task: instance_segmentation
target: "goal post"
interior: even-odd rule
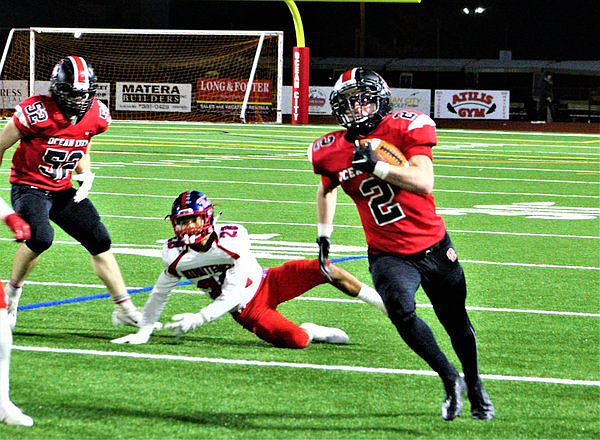
[[[62,58],[69,55],[83,56],[93,67],[98,79],[97,96],[108,105],[114,119],[266,123],[282,123],[281,98],[283,83],[283,31],[222,31],[59,28],[41,28],[11,29],[0,62],[0,89],[11,91],[0,97],[0,115],[6,116],[20,100],[33,93],[47,93],[53,66]]]

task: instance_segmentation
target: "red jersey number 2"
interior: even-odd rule
[[[376,178],[368,178],[363,181],[360,186],[360,192],[364,197],[369,199],[368,205],[373,216],[377,224],[381,226],[392,223],[405,217],[405,215],[399,203],[394,201],[395,193],[390,185]]]

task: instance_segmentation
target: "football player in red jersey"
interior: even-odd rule
[[[51,246],[55,235],[50,220],[83,245],[90,254],[93,268],[108,289],[115,304],[112,323],[138,325],[141,314],[134,306],[127,291],[118,265],[111,250],[111,239],[95,207],[87,197],[92,185],[95,175],[91,170],[90,149],[91,138],[107,129],[111,121],[109,110],[95,95],[97,85],[94,71],[84,58],[77,56],[70,56],[63,59],[54,67],[51,77],[50,93],[46,95],[34,95],[25,99],[18,104],[12,118],[0,133],[0,165],[5,151],[19,141],[18,147],[13,155],[10,176],[12,205],[16,211],[31,226],[31,236],[18,249],[14,259],[10,281],[6,287],[9,317],[13,328],[16,324],[16,315],[23,284],[41,254]],[[82,183],[77,190],[72,186],[72,178]]]
[[[13,340],[12,336],[12,332],[8,318],[7,305],[6,298],[2,282],[0,280],[0,423],[4,423],[9,425],[28,426],[32,426],[33,422],[32,418],[23,413],[10,399],[9,386],[9,380],[10,358]],[[28,224],[6,204],[6,203],[0,196],[0,218],[12,231],[16,240],[21,241],[30,238],[30,229]]]
[[[345,129],[327,134],[311,143],[308,154],[315,172],[322,177],[317,192],[317,204],[319,259],[325,273],[336,203],[337,186],[341,187],[356,204],[368,246],[369,267],[375,287],[383,299],[390,319],[403,339],[442,379],[446,394],[442,407],[442,418],[452,420],[460,415],[463,407],[462,395],[466,391],[471,404],[471,414],[474,419],[491,420],[495,415],[494,407],[482,384],[478,366],[476,337],[465,307],[467,291],[465,277],[442,218],[437,214],[432,193],[434,180],[431,148],[437,144],[435,124],[427,115],[414,111],[392,112],[390,101],[391,93],[384,79],[376,72],[359,67],[344,72],[334,86],[330,99],[333,114]],[[420,284],[432,303],[436,315],[449,335],[464,372],[464,381],[439,347],[429,326],[416,315],[415,294]],[[358,139],[379,138],[397,146],[408,160],[409,167],[401,167],[378,161],[370,147],[360,149]]]

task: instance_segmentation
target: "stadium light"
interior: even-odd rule
[[[465,15],[472,15],[474,16],[483,14],[486,10],[486,8],[482,6],[477,6],[472,10],[468,7],[463,7],[461,11]]]

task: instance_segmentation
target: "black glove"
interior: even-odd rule
[[[354,144],[355,147],[354,152],[352,163],[353,168],[367,173],[372,174],[375,168],[377,161],[377,159],[371,147],[371,143],[366,141],[364,150],[361,150],[360,145],[357,139]]]
[[[329,254],[330,244],[330,238],[323,236],[319,236],[316,241],[319,247],[319,258],[318,256],[320,271],[326,276],[329,281],[333,281],[331,270],[327,264]]]

